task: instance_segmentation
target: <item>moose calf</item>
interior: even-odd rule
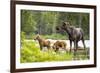
[[[44,47],[48,47],[46,48],[50,49],[50,41],[44,39],[39,36],[41,35],[37,35],[35,39],[33,40],[38,40],[41,51],[43,48]]]
[[[52,48],[56,51],[58,51],[60,48],[66,50],[66,43],[63,41],[57,41],[53,44]]]

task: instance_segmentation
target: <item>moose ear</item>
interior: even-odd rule
[[[38,35],[37,33],[36,37],[40,37],[39,33]]]
[[[66,26],[66,22],[63,22],[63,26]]]
[[[67,22],[68,25],[71,25],[69,24],[71,23]]]
[[[63,26],[67,26],[65,25],[69,26],[71,24],[69,22],[65,22],[64,21]]]

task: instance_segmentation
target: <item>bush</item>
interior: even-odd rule
[[[36,34],[35,33],[31,33],[28,35],[26,35],[26,38],[29,39],[33,39]]]
[[[25,32],[21,32],[21,41],[24,41],[25,39]]]
[[[72,60],[72,54],[71,54],[64,52],[65,53],[57,52],[57,53],[52,50],[42,51],[40,50],[39,46],[36,42],[30,41],[24,41],[23,45],[22,43],[21,52],[21,60],[20,58],[21,62],[21,63],[32,62],[39,62],[52,61],[65,61]]]
[[[66,35],[62,35],[62,34],[51,34],[51,35],[48,35],[49,34],[41,35],[43,38],[45,38],[45,39],[54,39],[57,40],[57,39],[62,39],[63,41],[64,39],[68,39],[68,37]],[[26,37],[26,39],[33,39],[37,34],[32,33],[28,35],[24,35]],[[22,34],[23,35],[23,34]]]
[[[28,63],[33,62],[43,62],[58,61],[68,61],[73,59],[73,51],[72,53],[66,52],[59,52],[61,51],[56,52],[53,50],[47,50],[43,51],[43,49],[41,52],[38,42],[34,41],[28,41],[30,40],[26,41],[28,40],[25,41],[25,39],[21,46],[21,50],[20,48],[21,52],[20,51],[21,58],[20,59],[21,63],[25,63],[30,62]],[[86,57],[88,56],[83,54],[82,56],[82,53],[78,52],[80,53],[76,53],[78,54],[77,57],[78,58],[79,56],[79,60],[89,59]]]
[[[43,35],[44,38],[49,39],[53,39],[58,40],[59,39],[63,40],[68,39],[66,35],[58,34],[53,34],[51,35]]]

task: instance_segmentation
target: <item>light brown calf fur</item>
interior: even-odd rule
[[[60,48],[66,50],[66,48],[67,44],[63,41],[57,41],[53,44],[52,48],[56,51],[58,51]]]
[[[35,39],[33,40],[38,40],[40,47],[40,48],[42,51],[43,47],[48,47],[46,48],[50,49],[50,41],[48,41],[40,37],[40,35],[37,35]]]

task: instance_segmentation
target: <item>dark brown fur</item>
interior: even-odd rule
[[[82,29],[83,28],[77,28],[73,26],[71,26],[69,22],[63,22],[63,23],[60,27],[56,27],[57,30],[61,30],[65,31],[68,35],[70,42],[70,52],[72,49],[72,42],[74,42],[74,55],[76,55],[76,52],[78,48],[78,42],[81,40],[83,44],[85,50],[86,48],[85,44],[84,40],[85,42],[84,37],[84,33]]]

